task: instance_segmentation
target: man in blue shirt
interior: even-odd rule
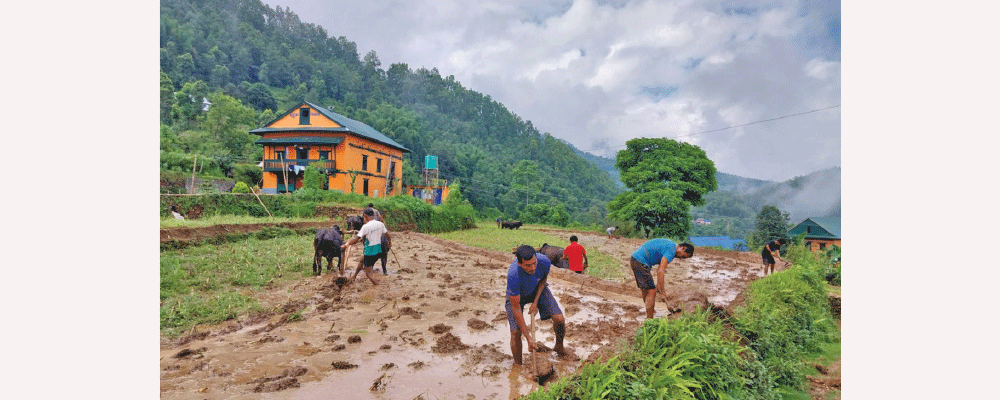
[[[563,340],[565,332],[565,319],[559,306],[547,286],[547,279],[551,266],[551,262],[544,254],[536,253],[535,249],[528,245],[521,245],[515,251],[516,259],[508,269],[505,307],[508,321],[511,332],[511,348],[515,365],[520,365],[522,361],[522,346],[521,342],[522,332],[528,332],[528,328],[523,315],[523,306],[530,303],[529,316],[540,311],[540,320],[552,319],[556,342],[553,350],[562,355],[566,354],[563,344]],[[537,345],[534,340],[528,339],[529,351],[537,351]],[[512,305],[519,304],[518,308]]]
[[[653,318],[655,301],[657,290],[663,295],[664,281],[664,274],[668,264],[676,258],[682,259],[692,257],[694,250],[694,246],[688,243],[677,244],[670,239],[652,239],[643,244],[632,254],[630,262],[637,284],[645,304],[646,318]],[[656,282],[654,283],[651,273],[653,265],[657,265]]]

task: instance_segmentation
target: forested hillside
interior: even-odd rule
[[[261,150],[246,131],[258,127],[303,100],[335,108],[336,112],[368,124],[413,151],[404,164],[404,183],[416,183],[424,155],[438,156],[441,178],[461,181],[461,193],[484,215],[498,215],[538,222],[566,224],[570,219],[587,224],[604,222],[604,206],[619,190],[615,179],[584,158],[571,146],[537,129],[488,96],[465,88],[451,76],[442,77],[436,68],[411,68],[403,62],[384,67],[373,50],[361,56],[349,32],[337,32],[335,38],[321,27],[302,22],[293,10],[269,7],[258,0],[162,0],[161,7],[160,46],[161,89],[161,166],[164,171],[190,172],[197,155],[201,173],[217,172],[254,185],[260,183],[252,168],[260,159]]]

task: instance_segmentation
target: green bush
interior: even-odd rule
[[[250,193],[250,189],[248,185],[244,182],[237,182],[234,186],[232,190],[232,193]]]

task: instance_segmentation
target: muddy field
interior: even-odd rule
[[[274,313],[239,319],[215,326],[200,326],[174,340],[160,340],[160,390],[162,399],[288,399],[370,398],[389,399],[512,399],[526,394],[539,386],[530,376],[532,357],[524,346],[524,367],[513,366],[509,343],[509,331],[503,309],[506,270],[514,257],[509,254],[479,249],[418,233],[398,232],[394,238],[388,276],[378,275],[381,284],[375,287],[361,274],[353,284],[338,286],[335,274],[308,278],[260,293],[262,305]],[[554,268],[548,282],[567,319],[566,346],[576,354],[561,358],[548,349],[555,345],[551,321],[535,321],[538,338],[544,345],[536,357],[554,366],[557,377],[571,373],[583,363],[608,353],[640,324],[645,315],[634,282],[608,282]],[[698,249],[692,258],[672,263],[667,275],[667,304],[657,303],[657,317],[699,305],[729,306],[748,283],[760,277],[759,255]],[[603,235],[576,232],[581,244],[591,251],[597,249],[614,257],[626,271],[628,256],[643,240],[609,239]],[[199,232],[161,232],[161,240],[197,240]],[[555,235],[568,238],[571,232],[551,231]],[[352,251],[351,266],[359,257]]]

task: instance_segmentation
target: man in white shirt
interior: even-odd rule
[[[364,246],[362,263],[357,269],[351,280],[352,283],[363,267],[365,273],[368,278],[374,285],[379,285],[372,270],[372,268],[379,259],[382,252],[381,240],[384,234],[387,230],[384,224],[376,219],[372,208],[366,208],[363,213],[364,225],[351,240],[340,247],[343,249],[354,244],[363,239]]]

